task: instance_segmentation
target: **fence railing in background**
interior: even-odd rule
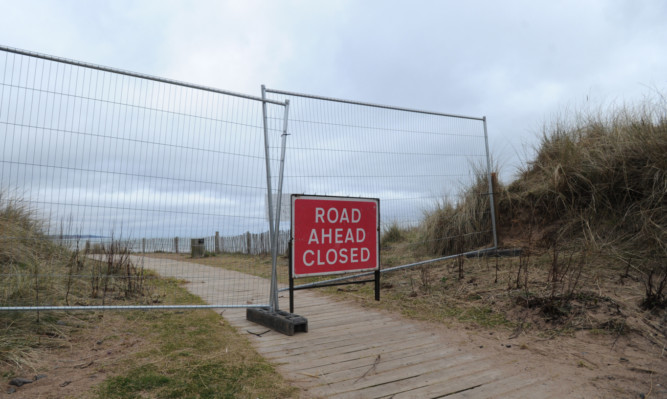
[[[286,117],[286,103],[6,47],[0,46],[0,219],[0,261],[0,310],[59,308],[63,306],[105,306],[118,299],[120,287],[109,291],[112,279],[129,287],[142,287],[134,298],[144,307],[176,305],[151,296],[162,287],[143,267],[148,267],[184,281],[204,281],[202,294],[213,307],[266,306],[270,301],[270,283],[251,275],[260,273],[250,265],[246,273],[230,273],[218,267],[213,275],[203,275],[192,267],[178,268],[168,261],[139,261],[131,255],[148,245],[157,251],[188,251],[191,237],[201,237],[224,227],[220,234],[225,238],[266,231],[271,225],[266,215],[265,199],[278,194],[268,183],[278,175],[278,158]],[[48,255],[63,252],[48,246],[54,237],[95,237],[89,241],[110,241],[106,258],[85,256],[85,239],[79,239],[79,252],[61,254],[58,260]],[[247,249],[240,238],[230,238],[223,248]],[[250,241],[250,252],[255,241],[268,241],[260,235]],[[105,281],[104,290],[92,288],[100,281]],[[34,224],[9,220],[17,216]],[[124,237],[139,238],[123,244]],[[15,223],[19,228],[12,230],[7,223]],[[34,225],[34,232],[20,228]],[[115,260],[132,262],[118,266]],[[214,287],[212,281],[226,282]]]
[[[253,233],[247,232],[243,234],[232,236],[222,236],[218,235],[194,238],[190,237],[152,238],[130,239],[123,239],[79,237],[54,237],[53,241],[57,244],[72,250],[86,250],[92,253],[99,253],[114,243],[134,254],[169,253],[192,254],[191,239],[204,239],[203,251],[210,254],[234,254],[267,255],[271,254],[270,232],[266,231],[261,233]],[[287,254],[290,232],[281,230],[278,237],[278,252],[281,256]]]

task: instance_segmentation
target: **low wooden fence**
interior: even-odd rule
[[[214,236],[202,237],[143,238],[139,239],[121,239],[112,241],[134,253],[191,253],[191,239],[204,239],[204,252],[215,253],[235,253],[257,255],[270,254],[271,246],[269,232],[257,233],[247,232],[243,234],[234,236],[221,236],[217,231]],[[111,243],[112,239],[99,238],[93,239],[68,237],[56,239],[60,244],[75,249],[97,252]],[[279,231],[278,244],[279,254],[283,255],[287,254],[290,231]]]

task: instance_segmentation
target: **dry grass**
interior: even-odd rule
[[[400,227],[396,221],[388,227],[383,230],[381,236],[381,246],[385,247],[394,243],[402,241],[405,239],[405,232]]]
[[[510,200],[514,208],[528,209],[535,212],[533,221],[545,225],[557,221],[561,223],[560,233],[581,229],[582,219],[590,221],[591,239],[614,243],[631,239],[630,246],[644,245],[648,248],[664,252],[667,247],[666,240],[667,213],[665,209],[667,198],[667,109],[649,106],[638,109],[624,109],[608,111],[607,116],[577,115],[572,122],[557,121],[545,130],[535,159],[526,166],[517,180],[509,186]]]
[[[13,304],[21,305],[27,300],[35,301],[40,300],[39,296],[41,293],[43,299],[50,294],[50,290],[39,288],[46,288],[52,283],[45,278],[39,279],[35,278],[40,268],[53,266],[63,259],[64,253],[55,246],[51,244],[42,232],[42,224],[33,214],[26,203],[17,199],[9,198],[4,194],[0,192],[0,257],[0,264],[2,268],[0,275],[0,304],[4,305]]]
[[[645,296],[643,304],[646,308],[665,307],[665,282],[667,275],[667,159],[667,114],[666,104],[613,110],[604,115],[578,115],[571,123],[557,122],[545,132],[535,160],[527,165],[520,176],[508,189],[510,195],[509,203],[501,204],[501,209],[512,208],[519,211],[507,215],[536,228],[551,226],[551,230],[541,236],[542,244],[550,246],[563,241],[578,241],[581,248],[585,247],[610,257],[618,263],[632,267],[645,283]]]
[[[44,233],[43,224],[26,202],[0,193],[0,307],[112,304],[121,301],[154,301],[145,282],[146,274],[128,261],[127,252],[112,244],[98,260],[93,260],[83,251],[69,249],[59,245],[56,240]],[[51,338],[67,337],[67,329],[56,323],[60,318],[49,312],[23,311],[0,311],[0,363],[10,364],[14,367],[32,367],[38,349],[50,348]]]
[[[43,267],[49,269],[62,265],[67,255],[59,248],[51,244],[42,232],[42,225],[24,201],[7,197],[4,193],[0,193],[0,306],[24,305],[51,300],[54,295],[53,280],[47,276],[38,277]],[[59,345],[57,338],[67,334],[67,330],[58,325],[52,316],[47,314],[0,312],[0,365],[8,365],[12,367],[32,367],[39,359],[39,352],[34,349],[39,347],[48,349]]]
[[[461,253],[478,248],[492,245],[491,220],[489,195],[489,184],[486,171],[479,167],[475,171],[475,180],[471,187],[464,191],[456,203],[442,201],[437,203],[435,209],[426,213],[424,219],[422,227],[422,239],[428,252],[438,255],[448,255]]]
[[[499,211],[498,226],[502,240],[528,248],[568,250],[604,257],[616,268],[623,267],[645,283],[643,305],[647,309],[665,306],[667,291],[667,155],[667,104],[663,101],[632,108],[628,107],[612,109],[604,113],[576,115],[572,118],[558,120],[545,127],[534,159],[521,170],[518,178],[506,187],[495,188]],[[482,194],[488,191],[485,176],[479,175],[476,183],[465,192],[456,204],[444,203],[425,218],[424,229],[429,251],[435,254],[448,254],[485,245],[489,240],[476,240],[475,231],[484,231],[489,224],[488,199]]]

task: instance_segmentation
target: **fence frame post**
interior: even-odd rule
[[[284,168],[285,155],[287,132],[289,109],[289,100],[285,100],[283,128],[281,138],[281,148],[280,165],[278,187],[276,211],[274,214],[275,222],[275,226],[273,229],[273,236],[271,236],[272,266],[271,285],[270,296],[272,307],[274,310],[278,310],[279,306],[277,279],[277,262],[280,227],[280,219],[281,209]],[[263,89],[263,96],[265,96],[265,92]]]
[[[289,110],[289,100],[285,100],[284,107],[283,127],[281,138],[281,147],[280,166],[277,199],[277,208],[274,209],[272,196],[273,192],[272,188],[269,145],[268,122],[266,91],[265,85],[261,85],[261,90],[263,121],[267,186],[267,199],[269,219],[269,232],[271,244],[272,266],[272,270],[270,292],[270,307],[271,311],[275,311],[279,310],[278,292],[277,283],[277,247],[278,241],[277,237],[280,226],[280,213],[283,179],[285,151]]]
[[[494,196],[494,188],[492,178],[492,171],[491,158],[489,148],[488,136],[487,127],[487,120],[485,115],[483,118],[484,135],[486,156],[487,168],[487,175],[489,195],[489,205],[490,209],[491,217],[493,240],[493,249],[498,249],[498,241],[496,223],[496,214]]]
[[[493,205],[494,213],[494,220],[496,228],[498,230],[499,222],[499,203],[498,198],[494,197]],[[499,184],[498,177],[496,172],[491,172],[492,186],[492,191],[495,195],[499,193]],[[502,241],[499,233],[496,229],[496,236],[497,246],[502,245]]]

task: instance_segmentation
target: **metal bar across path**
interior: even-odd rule
[[[384,273],[413,267],[431,263],[453,259],[463,256],[478,255],[497,250],[496,246],[490,248],[462,253],[413,263],[382,269],[378,272]],[[335,282],[348,280],[350,279],[369,276],[375,273],[374,271],[370,272],[367,272],[331,279],[324,281],[316,282],[294,286],[293,289],[298,290],[308,288],[323,287]],[[278,291],[281,292],[288,291],[290,288],[283,288]]]

